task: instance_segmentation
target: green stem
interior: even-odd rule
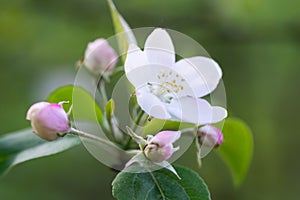
[[[136,120],[134,124],[133,125],[133,131],[137,131],[136,130],[142,118],[145,113],[143,110],[139,110],[141,111],[139,112]],[[125,151],[127,149],[129,149],[131,141],[132,141],[132,137],[129,137],[124,147]]]
[[[98,94],[100,107],[104,110],[105,108],[106,103],[107,105],[108,100],[106,92],[105,84],[106,82],[103,74],[100,78],[98,82],[99,82],[98,85],[99,92]],[[116,141],[115,134],[112,127],[112,122],[110,120],[106,119],[106,120],[108,127],[107,127],[103,124],[101,124],[101,126],[105,134],[109,139],[111,135],[113,141]]]
[[[136,130],[142,118],[145,113],[143,110],[140,110],[138,114],[137,118],[134,124],[133,125],[133,131],[137,131]]]
[[[116,148],[116,145],[110,141],[97,136],[92,134],[81,131],[74,128],[70,128],[70,133],[82,137],[96,141],[100,143],[111,147]]]
[[[108,119],[108,122],[109,130],[111,134],[109,135],[111,135],[113,140],[116,142],[115,131],[114,133],[113,125],[111,119],[112,118]]]
[[[99,82],[101,82],[99,84],[99,88],[102,98],[103,96],[103,101],[105,102],[109,101],[108,100],[105,87],[105,82],[102,78]]]
[[[102,75],[99,80],[100,81],[96,81],[95,84],[96,84],[98,89],[98,94],[97,92],[98,96],[97,101],[102,109],[105,107],[107,100],[107,96],[105,88],[105,82],[102,77]]]

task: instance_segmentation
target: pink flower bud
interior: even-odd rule
[[[109,44],[105,39],[101,38],[100,39],[96,39],[95,41],[89,43],[86,49],[85,54],[84,63],[87,68],[91,71],[96,74],[99,74],[105,71],[111,71],[115,66],[118,60],[118,56],[115,51]]]
[[[217,128],[213,126],[209,125],[206,125],[202,127],[198,130],[198,140],[202,145],[210,147],[216,147],[220,146],[223,142],[223,135],[221,131]]]
[[[172,155],[173,153],[179,149],[179,147],[173,148],[173,143],[180,138],[181,132],[179,131],[163,131],[158,133],[154,136],[154,137],[150,139],[144,151],[145,154],[148,159],[154,162],[159,163],[169,159]]]
[[[56,134],[66,132],[70,129],[68,124],[69,122],[67,114],[64,110],[61,104],[52,104],[45,102],[38,102],[40,103],[33,104],[29,109],[27,113],[26,119],[31,121],[31,125],[35,134],[36,134],[43,139],[50,141],[57,139],[58,135]]]

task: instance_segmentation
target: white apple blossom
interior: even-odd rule
[[[223,120],[227,115],[227,110],[218,106],[212,106],[205,100],[200,98],[212,92],[217,86],[222,76],[222,72],[219,66],[213,59],[201,56],[199,56],[183,59],[176,62],[175,57],[175,50],[171,38],[167,32],[161,28],[157,28],[147,37],[143,52],[136,44],[130,44],[128,49],[127,56],[125,63],[125,70],[127,78],[135,88],[136,95],[138,104],[146,113],[155,118],[161,119],[180,120],[184,122],[190,122],[198,125],[214,123]]]

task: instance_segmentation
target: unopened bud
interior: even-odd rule
[[[84,64],[89,70],[96,74],[100,74],[106,71],[111,71],[115,66],[118,60],[118,56],[114,49],[113,49],[105,39],[101,38],[100,39],[96,39],[95,41],[89,43],[85,51]]]
[[[198,140],[202,146],[203,145],[209,147],[215,147],[215,148],[219,146],[223,143],[223,135],[221,131],[217,128],[213,126],[209,125],[206,125],[202,127],[198,130]]]
[[[26,119],[31,121],[31,125],[33,129],[34,133],[43,139],[50,141],[57,139],[59,133],[64,133],[68,131],[69,129],[69,122],[67,114],[63,108],[61,104],[51,104],[47,102],[40,102],[32,105],[29,109],[27,113]]]
[[[173,143],[180,138],[181,132],[179,131],[164,131],[157,133],[155,136],[150,139],[144,151],[145,154],[148,159],[154,162],[159,163],[169,159],[172,155],[173,153],[179,149],[179,147],[173,148]]]

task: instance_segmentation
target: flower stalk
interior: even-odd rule
[[[143,117],[145,113],[143,110],[140,110],[138,114],[135,122],[134,122],[132,130],[135,131],[136,131],[136,130],[138,126],[141,121],[141,120]],[[128,137],[128,141],[127,139],[125,146],[124,144],[124,149],[129,149],[132,139],[132,137]]]
[[[70,128],[69,133],[75,135],[85,138],[95,141],[96,141],[102,144],[113,147],[115,148],[116,146],[114,143],[97,136],[96,136],[92,134],[81,131],[74,128]]]

